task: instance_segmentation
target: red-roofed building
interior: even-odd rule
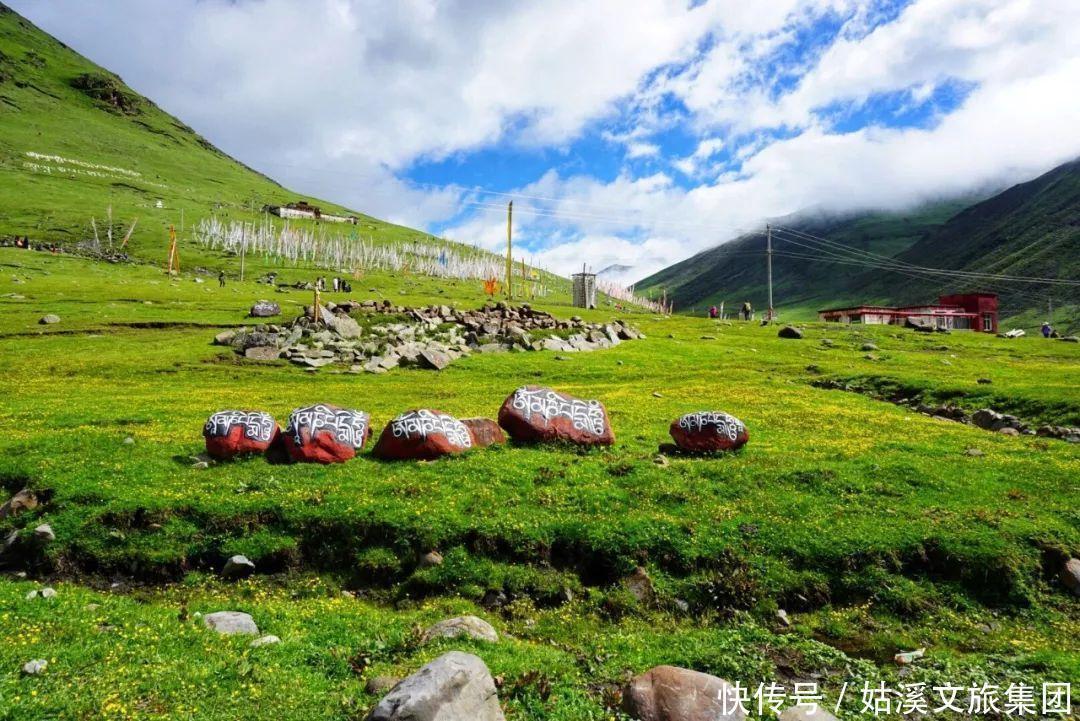
[[[865,305],[819,311],[819,319],[828,322],[874,324],[914,324],[946,330],[968,330],[997,333],[998,327],[998,299],[996,294],[973,293],[944,295],[939,297],[938,303],[918,306],[892,307]]]

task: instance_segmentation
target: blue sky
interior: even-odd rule
[[[931,199],[1024,180],[1080,154],[1080,33],[1080,4],[1073,0],[635,0],[522,0],[514,4],[425,0],[112,0],[108,5],[70,0],[14,0],[13,7],[61,39],[112,70],[233,155],[298,190],[402,223],[496,250],[504,242],[504,203],[514,197],[516,246],[529,258],[561,273],[587,263],[598,269],[614,263],[628,266],[628,282],[762,224],[766,219],[810,209],[842,213],[873,209],[902,209]],[[161,54],[161,37],[170,37],[170,53]]]

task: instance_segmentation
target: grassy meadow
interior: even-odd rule
[[[244,360],[210,342],[215,332],[242,324],[252,301],[269,296],[291,317],[311,298],[305,291],[274,292],[266,286],[185,274],[172,280],[155,266],[99,263],[61,255],[2,249],[0,272],[0,483],[10,494],[27,485],[47,502],[32,512],[0,521],[2,534],[48,522],[57,536],[24,578],[6,575],[0,592],[0,718],[361,718],[379,697],[364,690],[373,675],[406,675],[449,647],[476,651],[501,679],[500,698],[509,719],[615,718],[619,688],[628,676],[664,662],[687,666],[745,683],[818,678],[833,702],[845,681],[1059,681],[1080,679],[1080,603],[1056,578],[1063,557],[1080,553],[1078,447],[1051,439],[1005,436],[923,415],[858,393],[814,387],[823,378],[924,388],[925,398],[1013,410],[1037,422],[1080,423],[1080,346],[1063,342],[808,324],[803,341],[777,339],[775,327],[628,312],[648,338],[593,353],[503,353],[465,358],[440,372],[401,368],[380,376]],[[339,466],[271,465],[259,458],[195,468],[205,417],[225,407],[264,409],[284,423],[291,408],[322,401],[369,411],[376,431],[398,412],[423,405],[463,416],[494,415],[508,393],[526,382],[543,384],[606,403],[618,440],[609,450],[501,446],[431,463],[386,463],[364,454]],[[699,409],[724,409],[746,422],[752,440],[740,453],[715,458],[656,457],[672,418]],[[476,307],[485,301],[480,283],[370,273],[355,282],[352,297]],[[421,647],[418,629],[461,611],[483,616],[505,636],[498,644],[450,641]],[[255,649],[202,629],[196,613],[245,609],[282,644]],[[229,584],[215,578],[225,557],[241,552],[258,564],[255,578]],[[655,601],[641,603],[621,583],[640,564],[653,580]],[[892,656],[926,646],[927,657],[901,671]],[[536,303],[562,317],[576,313],[561,295]],[[18,669],[33,657],[51,661],[44,675],[26,678]],[[442,566],[419,569],[417,558],[433,548],[444,554]],[[479,605],[489,591],[502,591],[509,602],[497,611]],[[25,598],[48,582],[60,592],[55,599]],[[615,317],[606,306],[580,314],[591,321]],[[858,715],[860,702],[848,696],[840,715]],[[312,275],[311,270],[284,270],[285,281]],[[46,312],[62,316],[58,325],[37,324]]]

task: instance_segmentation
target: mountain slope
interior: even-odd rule
[[[1080,159],[1058,167],[1031,181],[1014,186],[999,194],[965,209],[897,256],[900,261],[939,268],[1038,278],[1080,278]],[[950,277],[947,285],[963,290],[987,288],[1000,294],[1004,310],[1009,315],[1035,306],[1041,311],[1048,299],[1056,296],[1059,305],[1080,303],[1080,287],[1050,287],[1044,284],[1000,281],[961,281]],[[907,284],[899,296],[903,298],[923,297],[943,287],[940,281],[916,281]],[[882,282],[868,283],[867,288],[884,289]]]
[[[666,292],[678,309],[699,309],[724,301],[729,309],[747,299],[758,309],[767,307],[765,237],[763,229],[700,253],[638,282],[637,291],[655,295]],[[907,213],[865,213],[841,217],[822,215],[781,220],[779,224],[829,239],[852,249],[895,256],[919,241],[928,230],[939,226],[968,203],[962,200],[931,204]],[[798,256],[813,253],[796,239],[776,233],[774,237],[774,301],[778,307],[803,309],[855,299],[857,289],[862,285],[860,269],[829,262],[810,262]]]
[[[815,308],[854,303],[915,303],[934,299],[941,292],[982,290],[999,293],[1003,317],[1020,316],[1020,323],[1034,326],[1044,313],[1050,297],[1059,311],[1057,318],[1066,329],[1075,326],[1080,287],[994,279],[966,279],[961,276],[890,271],[878,259],[850,254],[789,232],[786,228],[817,236],[851,249],[894,258],[897,262],[929,268],[1013,276],[1080,279],[1080,159],[1058,167],[1037,178],[975,202],[955,201],[932,204],[907,213],[864,213],[842,218],[803,218],[777,222],[782,229],[774,234],[774,303],[789,317],[810,316]],[[749,299],[758,309],[767,306],[764,233],[739,238],[670,267],[638,283],[638,289],[654,293],[667,292],[682,309],[690,310],[726,300],[729,306]]]
[[[138,224],[129,249],[137,256],[157,260],[164,256],[168,225],[190,224],[214,212],[234,218],[254,217],[264,204],[279,204],[303,198],[224,154],[186,125],[131,89],[118,77],[91,62],[0,3],[0,236],[26,235],[37,241],[68,243],[93,237],[91,216],[104,237],[107,208],[111,204],[115,235],[120,236],[137,216]],[[415,238],[419,232],[361,215],[360,232],[375,241],[393,242]],[[329,212],[346,212],[336,204],[307,198]],[[192,248],[184,255],[189,261],[199,252]]]

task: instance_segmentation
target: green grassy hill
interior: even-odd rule
[[[355,214],[362,220],[357,227],[326,223],[320,233],[355,235],[375,243],[401,243],[430,236],[412,229],[390,224],[320,199],[314,199],[285,188],[220,151],[192,129],[125,85],[119,77],[91,62],[0,3],[0,237],[27,235],[34,242],[57,243],[69,247],[95,237],[90,218],[95,218],[102,244],[107,241],[107,207],[112,206],[113,234],[117,244],[134,219],[139,219],[128,249],[134,258],[163,264],[167,253],[169,225],[180,229],[182,268],[197,265],[237,269],[238,260],[226,254],[208,252],[189,243],[193,225],[212,214],[223,220],[263,221],[261,207],[305,199],[329,212]],[[310,221],[291,221],[294,227],[311,229],[316,225]]]
[[[764,227],[761,232],[749,234],[703,252],[663,270],[637,283],[637,291],[653,296],[665,291],[683,311],[701,310],[713,304],[726,303],[725,309],[735,310],[747,299],[758,309],[767,308],[765,242]],[[928,230],[938,227],[968,203],[961,200],[933,204],[908,213],[864,213],[852,216],[825,216],[784,219],[780,223],[814,235],[826,237],[849,248],[895,256],[919,241]],[[861,270],[825,262],[809,262],[801,256],[814,251],[783,239],[777,234],[774,238],[774,297],[777,307],[784,310],[786,316],[809,317],[820,306],[860,299],[856,292],[861,282]],[[865,300],[888,300],[885,293]]]
[[[973,199],[936,203],[905,213],[864,213],[842,218],[780,220],[777,225],[831,240],[847,249],[872,253],[906,263],[937,269],[972,271],[1002,275],[1080,279],[1080,161],[1075,161],[976,203]],[[1071,333],[1080,328],[1080,288],[1007,281],[973,281],[947,276],[928,278],[869,266],[882,261],[840,253],[846,260],[811,240],[781,230],[774,235],[774,295],[776,306],[787,318],[812,317],[813,311],[822,307],[861,303],[899,304],[925,302],[944,292],[986,290],[1000,294],[1003,315],[1016,325],[1032,328],[1044,320],[1048,297],[1056,304],[1055,323]],[[663,270],[637,284],[638,290],[651,294],[665,291],[685,310],[699,310],[724,300],[730,308],[748,298],[758,310],[766,307],[765,241],[763,232],[731,241]]]

